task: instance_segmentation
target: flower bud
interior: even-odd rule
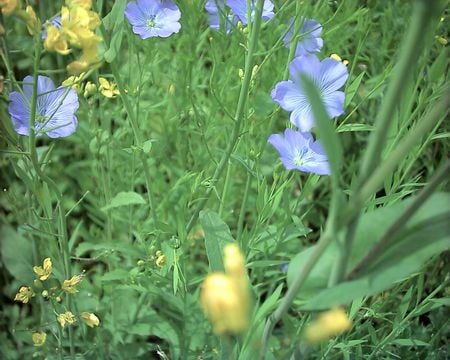
[[[36,332],[32,334],[32,339],[34,346],[39,347],[39,346],[43,346],[45,343],[47,335],[45,332]]]
[[[305,339],[309,342],[317,342],[331,338],[340,334],[351,327],[351,322],[346,313],[342,308],[336,308],[325,312],[321,314],[306,328],[305,333]]]

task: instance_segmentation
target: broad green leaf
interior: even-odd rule
[[[103,20],[104,25],[106,30],[112,33],[110,41],[108,50],[104,53],[104,57],[107,62],[111,63],[115,58],[120,49],[121,44],[123,35],[124,23],[124,12],[127,1],[125,0],[119,0],[115,1],[111,11]]]
[[[138,204],[144,204],[146,203],[143,197],[139,194],[135,192],[119,192],[111,201],[109,204],[101,208],[102,211],[104,211],[117,207]]]
[[[211,271],[224,271],[223,256],[223,248],[226,244],[234,241],[227,224],[222,221],[218,214],[210,210],[205,210],[200,212],[199,218],[205,235],[205,247]]]
[[[393,244],[387,248],[372,261],[368,265],[354,280],[341,283],[332,288],[326,288],[331,269],[337,253],[337,248],[335,244],[330,245],[315,267],[299,292],[298,299],[306,302],[302,307],[307,310],[328,308],[335,305],[347,303],[354,299],[364,296],[371,295],[388,288],[396,282],[403,280],[416,271],[432,256],[450,247],[450,235],[448,221],[450,213],[450,195],[446,193],[438,193],[429,198],[393,240]],[[372,246],[410,203],[411,198],[397,203],[392,206],[378,209],[362,216],[361,220],[356,232],[351,256],[349,260],[349,269],[353,268]],[[289,265],[288,276],[288,284],[292,283],[293,278],[307,260],[314,246],[298,254]]]
[[[120,50],[121,42],[122,42],[124,25],[122,21],[121,23],[114,27],[114,30],[110,41],[109,48],[103,55],[106,62],[110,63],[115,59],[117,55]]]
[[[443,76],[448,65],[448,51],[447,47],[443,47],[440,54],[438,56],[430,67],[428,73],[428,77],[431,82],[433,82],[437,83],[445,79],[445,76]]]
[[[365,74],[363,71],[351,84],[346,87],[345,92],[345,98],[344,107],[347,107],[351,102],[351,101],[356,94],[358,89]]]
[[[320,95],[319,91],[314,83],[306,76],[302,76],[301,80],[312,108],[315,119],[320,140],[327,154],[330,165],[332,176],[338,177],[340,172],[342,161],[342,147],[341,145],[333,124],[329,117]]]
[[[116,269],[109,272],[107,272],[101,277],[101,281],[112,281],[128,279],[130,275],[128,271],[121,269]]]
[[[4,226],[0,229],[1,249],[2,262],[11,275],[25,284],[31,284],[35,277],[32,268],[33,268],[32,245],[26,238],[9,226]]]

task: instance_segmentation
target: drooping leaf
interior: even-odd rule
[[[113,198],[109,204],[100,209],[104,211],[117,207],[137,204],[144,204],[146,203],[143,197],[139,194],[135,192],[129,191],[131,192],[120,192]]]

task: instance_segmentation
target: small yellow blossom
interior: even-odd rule
[[[342,58],[338,55],[334,53],[330,55],[330,59],[331,58],[337,61],[341,62],[345,65],[347,66],[349,63],[349,61],[347,60],[342,60]]]
[[[72,279],[66,280],[65,279],[62,286],[62,290],[68,293],[73,294],[77,292],[79,292],[78,291],[75,286],[81,282],[83,276],[81,275],[76,275],[71,278]]]
[[[156,266],[161,267],[163,267],[165,264],[166,260],[166,256],[163,254],[162,254],[158,256],[155,263],[156,263]]]
[[[8,16],[12,14],[16,9],[18,5],[18,0],[0,0],[0,5],[1,11],[3,15]]]
[[[28,31],[31,35],[35,35],[40,33],[41,31],[41,24],[32,6],[28,5],[26,8],[25,12],[22,12],[21,15],[25,22],[27,26]]]
[[[436,35],[435,38],[440,44],[444,46],[448,44],[448,40],[445,38],[441,36]]]
[[[47,280],[50,275],[51,275],[52,269],[52,262],[50,258],[46,258],[43,262],[43,267],[38,266],[34,266],[33,269],[33,270],[38,276],[41,281]]]
[[[325,312],[321,314],[306,328],[305,333],[305,339],[310,342],[317,342],[325,340],[338,335],[347,330],[351,327],[351,322],[343,308],[336,308]]]
[[[34,296],[34,294],[31,288],[30,287],[22,286],[19,290],[19,291],[15,296],[14,301],[20,301],[24,303],[24,304],[28,303],[30,298]]]
[[[88,326],[92,328],[95,326],[99,326],[100,321],[97,316],[93,313],[85,312],[83,312],[80,314],[82,319],[85,323]]]
[[[83,72],[78,76],[71,76],[62,82],[62,85],[67,86],[72,88],[77,91],[76,92],[80,94],[82,92],[83,88],[81,81],[82,81],[85,75],[85,73]]]
[[[103,95],[108,98],[113,98],[120,93],[115,84],[111,82],[111,83],[106,79],[102,77],[99,78],[100,86],[100,90]]]
[[[57,316],[57,320],[64,329],[66,323],[70,325],[70,324],[74,324],[76,321],[76,319],[73,313],[69,311],[66,311],[66,312]]]
[[[47,36],[44,42],[44,47],[50,51],[54,51],[63,55],[66,55],[71,52],[69,45],[66,39],[62,35],[61,31],[57,27],[50,25],[46,28]]]
[[[85,86],[84,93],[84,97],[88,97],[96,93],[97,89],[97,88],[96,84],[92,83],[93,82],[88,81]]]
[[[32,334],[32,339],[34,346],[39,347],[39,346],[43,346],[45,343],[47,335],[45,332],[36,332]]]

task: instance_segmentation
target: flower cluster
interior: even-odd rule
[[[339,90],[345,83],[348,77],[348,72],[345,62],[335,55],[320,61],[318,57],[311,53],[320,51],[324,43],[320,37],[322,29],[321,24],[312,19],[301,19],[300,38],[296,48],[296,56],[289,66],[290,80],[278,82],[271,92],[271,98],[290,114],[290,121],[299,131],[287,129],[283,136],[275,133],[269,137],[269,143],[274,146],[279,153],[283,165],[289,170],[293,169],[323,175],[330,175],[330,170],[326,154],[319,141],[314,141],[313,136],[309,133],[315,125],[315,119],[307,93],[304,87],[302,78],[306,77],[316,85],[329,117],[333,118],[344,114],[344,105],[345,93]],[[293,31],[289,30],[284,40],[288,47],[292,43]]]
[[[167,37],[179,31],[181,27],[179,20],[181,16],[181,13],[177,5],[170,0],[137,0],[137,2],[129,2],[126,7],[125,11],[125,15],[127,19],[132,26],[133,32],[138,35],[143,39],[146,39],[152,37]]]
[[[249,284],[245,267],[245,259],[239,248],[236,244],[227,244],[224,249],[224,261],[225,273],[217,272],[208,275],[203,283],[201,291],[200,300],[203,310],[212,323],[214,332],[219,335],[226,334],[238,334],[246,329],[249,321],[250,303]]]
[[[86,325],[90,327],[99,326],[100,321],[94,313],[88,312],[82,312],[77,315],[74,314],[63,307],[63,312],[59,313],[57,310],[61,307],[62,297],[63,294],[71,295],[78,292],[77,286],[81,281],[84,275],[75,275],[68,279],[64,280],[61,285],[56,279],[52,278],[53,272],[53,264],[51,258],[48,257],[43,260],[42,266],[34,266],[33,271],[37,277],[34,283],[33,287],[26,286],[22,286],[15,296],[14,300],[27,304],[30,302],[31,298],[35,297],[39,290],[44,300],[52,299],[51,303],[54,307],[53,311],[56,315],[56,320],[63,329],[67,325],[75,324],[78,316]],[[32,333],[32,341],[34,345],[38,347],[44,345],[48,335],[43,331],[37,331]]]
[[[98,54],[98,46],[102,39],[100,36],[96,35],[95,30],[100,24],[100,19],[97,13],[91,10],[91,1],[71,0],[66,0],[66,6],[61,7],[61,15],[51,20],[46,26],[44,37],[44,47],[50,51],[56,52],[62,55],[66,55],[72,52],[74,48],[81,49],[82,54],[80,58],[72,62],[67,66],[67,70],[71,73],[78,74],[99,64],[100,60]]]
[[[229,32],[234,24],[240,22],[244,25],[254,21],[256,6],[256,0],[250,0],[250,8],[249,10],[247,0],[208,0],[205,5],[205,9],[209,15],[209,26],[215,30],[219,30],[221,23],[225,25],[226,31]],[[273,9],[274,7],[273,3],[269,0],[265,0],[263,6],[262,19],[267,21],[271,19],[274,15]],[[248,15],[250,15],[250,22],[248,16]]]

